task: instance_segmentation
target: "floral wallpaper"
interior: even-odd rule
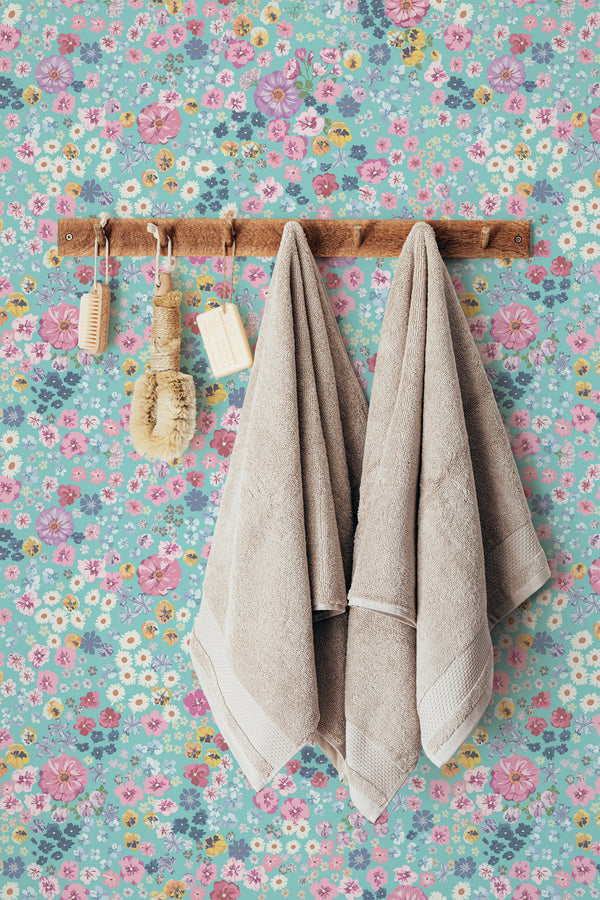
[[[600,12],[593,0],[487,0],[353,0],[250,2],[231,0],[4,0],[0,10],[0,561],[0,899],[247,898],[442,900],[563,900],[598,897],[600,882],[600,461],[598,449],[600,402]],[[57,257],[57,219],[98,216],[195,217],[529,219],[533,227],[532,258],[447,262],[495,393],[553,579],[494,630],[494,696],[485,714],[457,755],[439,770],[423,756],[385,814],[372,826],[350,805],[347,789],[318,747],[306,746],[259,795],[251,792],[215,722],[190,664],[188,644],[249,372],[217,382],[212,378],[194,319],[210,298],[224,296],[222,259],[178,259],[174,280],[183,293],[182,370],[194,375],[198,406],[197,432],[187,452],[172,464],[149,462],[134,452],[128,427],[132,387],[148,358],[154,260],[108,258],[111,320],[108,350],[97,358],[78,348],[79,299],[93,280],[93,260]],[[334,259],[318,261],[357,376],[368,395],[394,259]],[[258,335],[273,259],[236,259],[233,290],[253,345]]]

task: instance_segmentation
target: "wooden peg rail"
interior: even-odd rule
[[[153,257],[156,253],[156,240],[147,230],[147,224],[152,221],[157,225],[161,239],[161,252],[166,255],[168,236],[172,239],[173,255],[184,258],[223,255],[224,245],[231,247],[235,237],[236,255],[244,257],[274,257],[277,253],[286,219],[117,219],[108,220],[103,231],[109,242],[109,252],[114,257]],[[313,254],[317,257],[396,257],[416,220],[320,219],[300,219]],[[527,258],[530,254],[530,225],[529,221],[474,220],[435,220],[427,222],[434,228],[441,255],[448,258]],[[94,237],[98,235],[99,251],[104,251],[104,241],[98,219],[60,219],[58,223],[58,256],[87,257],[94,255]]]

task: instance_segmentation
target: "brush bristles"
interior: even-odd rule
[[[78,332],[78,343],[79,347],[95,354],[103,353],[106,349],[108,340],[108,327],[110,312],[110,291],[107,285],[96,285],[96,289],[81,296]]]
[[[183,453],[194,435],[196,422],[196,400],[194,383],[192,377],[178,372],[160,372],[156,373],[145,373],[136,381],[131,402],[130,433],[136,451],[152,460],[158,459],[169,462]]]

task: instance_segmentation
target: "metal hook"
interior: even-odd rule
[[[361,225],[358,224],[353,226],[353,236],[354,244],[355,248],[359,249],[361,242]]]
[[[160,234],[157,225],[151,221],[147,225],[147,231],[155,237],[157,241],[155,271],[155,286],[159,287],[160,285],[159,271],[160,263],[160,255],[161,245]]]
[[[481,233],[481,249],[486,249],[489,243],[490,233],[491,229],[489,225],[483,225]]]

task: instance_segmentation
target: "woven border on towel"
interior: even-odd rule
[[[376,821],[417,764],[419,753],[413,760],[409,760],[402,767],[388,757],[381,747],[373,743],[355,726],[347,720],[346,725],[346,759],[351,798],[356,807],[372,822]]]
[[[491,550],[486,552],[486,583],[488,602],[488,619],[490,628],[511,612],[542,586],[551,575],[545,554],[539,543],[532,522],[528,522]],[[514,574],[512,580],[510,576],[511,569]]]
[[[427,755],[436,765],[441,766],[449,759],[478,722],[490,701],[492,693],[493,665],[493,654],[487,622],[483,622],[478,634],[464,653],[454,660],[419,702],[418,709],[423,747]]]
[[[202,688],[206,695],[215,719],[241,768],[255,790],[261,790],[271,779],[314,735],[309,735],[299,744],[292,742],[254,700],[231,669],[223,636],[207,602],[202,602],[191,636],[202,651],[203,658],[196,652],[192,641],[191,654]]]

